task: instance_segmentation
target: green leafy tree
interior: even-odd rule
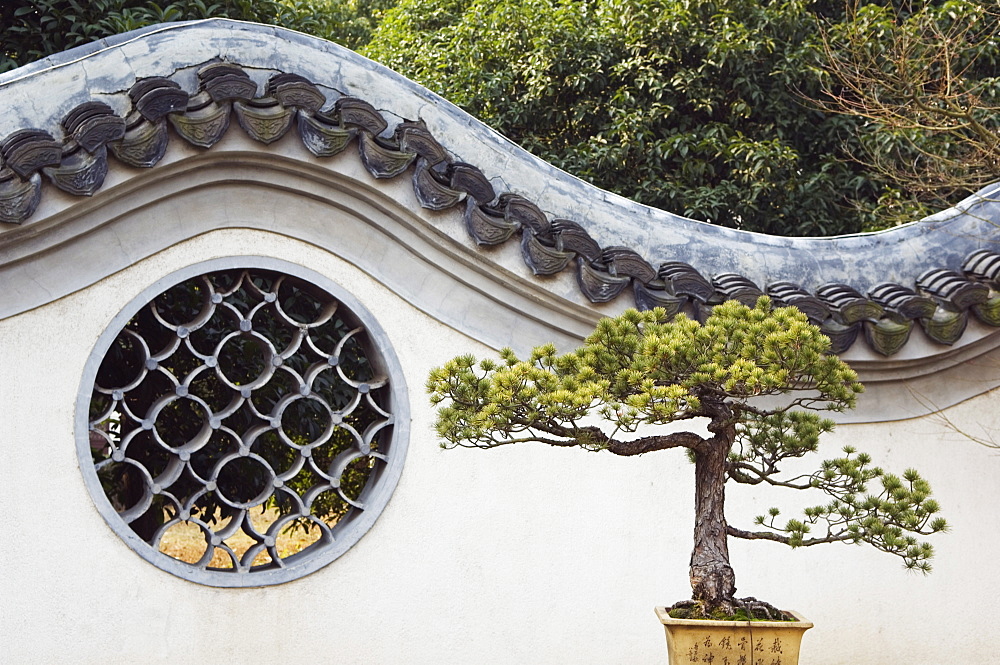
[[[0,73],[58,52],[116,34],[159,23],[220,17],[276,25],[315,35],[356,49],[368,41],[383,12],[393,4],[393,0],[180,0],[164,4],[142,0],[13,0],[0,4]]]
[[[640,202],[726,226],[781,235],[832,235],[884,228],[922,217],[1000,177],[997,155],[997,12],[990,5],[963,0],[888,0],[867,5],[800,0],[757,2],[750,0],[326,0],[179,0],[163,5],[145,0],[14,0],[0,5],[0,72],[93,40],[153,24],[218,16],[288,27],[355,48],[433,89],[537,155],[582,178]]]
[[[872,465],[871,457],[848,446],[841,457],[823,461],[815,472],[803,475],[782,474],[783,463],[817,451],[821,434],[831,431],[834,423],[817,412],[851,409],[862,389],[855,372],[836,356],[828,354],[829,340],[795,308],[772,308],[766,296],[752,309],[732,300],[716,307],[703,325],[682,315],[667,322],[663,310],[629,311],[615,318],[603,318],[581,348],[560,356],[552,345],[537,347],[526,361],[503,349],[500,362],[461,356],[432,371],[427,383],[432,402],[439,406],[436,427],[445,447],[461,446],[487,448],[516,443],[534,442],[630,456],[681,447],[694,459],[695,485],[694,545],[689,572],[694,604],[703,612],[733,614],[744,603],[735,598],[735,576],[729,560],[728,538],[763,539],[798,547],[832,542],[865,543],[902,558],[906,567],[928,571],[933,548],[914,537],[946,529],[927,482],[912,468],[898,477]],[[803,517],[779,524],[777,508],[757,518],[756,531],[729,526],[724,513],[725,488],[728,481],[809,491],[825,496],[824,502],[805,509]],[[685,430],[648,434],[648,428],[697,419],[707,425],[707,435]]]
[[[877,222],[878,198],[886,193],[886,183],[846,156],[857,149],[858,121],[853,116],[825,113],[807,105],[803,96],[819,97],[825,76],[819,26],[840,19],[843,12],[829,12],[830,3],[717,0],[402,0],[384,19],[363,53],[430,87],[535,154],[592,183],[646,204],[722,225],[781,235],[825,235],[856,232]]]

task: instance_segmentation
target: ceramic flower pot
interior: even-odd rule
[[[797,621],[780,622],[776,621],[727,621],[676,619],[669,616],[665,607],[657,607],[656,612],[665,629],[670,665],[689,665],[693,663],[708,663],[712,665],[796,665],[799,660],[799,650],[803,633],[814,625],[795,612],[790,612]]]

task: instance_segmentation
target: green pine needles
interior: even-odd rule
[[[530,441],[631,456],[671,448],[686,448],[696,463],[696,524],[691,576],[695,599],[711,607],[731,607],[735,586],[728,558],[727,537],[770,540],[796,547],[832,542],[866,543],[902,558],[906,567],[929,572],[933,548],[916,537],[946,529],[927,483],[911,468],[898,477],[872,465],[869,456],[846,447],[842,457],[821,462],[817,471],[803,475],[782,474],[783,463],[817,451],[821,435],[831,431],[835,424],[818,412],[852,409],[862,388],[854,370],[829,352],[830,341],[797,308],[773,308],[765,296],[752,308],[731,300],[715,307],[703,324],[682,315],[667,321],[664,310],[632,311],[602,320],[580,348],[561,356],[551,344],[538,347],[523,361],[509,349],[501,350],[499,361],[460,356],[433,370],[426,384],[432,403],[439,406],[436,428],[444,447],[492,447]],[[728,481],[825,493],[827,503],[805,509],[803,517],[780,524],[777,508],[757,518],[755,531],[728,526],[723,512],[724,486]],[[648,434],[653,426],[695,419],[707,422],[708,436],[686,431]]]

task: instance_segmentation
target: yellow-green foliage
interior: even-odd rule
[[[560,356],[552,344],[536,347],[527,359],[519,359],[511,349],[502,350],[498,361],[461,356],[432,371],[427,383],[432,403],[439,405],[436,427],[444,446],[488,447],[530,441],[631,455],[683,446],[694,456],[711,448],[727,453],[726,477],[718,481],[806,490],[825,495],[829,502],[805,509],[803,518],[777,524],[778,509],[756,519],[768,532],[751,532],[720,525],[720,530],[741,538],[770,540],[796,547],[829,542],[864,542],[902,558],[907,567],[928,571],[932,548],[913,537],[946,529],[929,487],[916,471],[908,470],[899,478],[871,465],[871,457],[846,447],[844,457],[823,461],[817,471],[783,479],[781,463],[817,451],[821,435],[832,430],[835,423],[816,412],[851,409],[862,389],[855,372],[829,351],[830,341],[796,308],[774,308],[765,296],[751,308],[734,301],[717,305],[703,324],[682,316],[667,321],[663,310],[627,311],[617,317],[602,319],[580,348]],[[639,428],[695,418],[708,420],[708,437],[688,432],[631,435]],[[878,478],[882,492],[869,493],[866,485]]]
[[[457,357],[431,373],[427,386],[433,404],[445,403],[439,411],[437,430],[446,444],[495,445],[506,441],[555,436],[582,436],[578,444],[588,449],[602,446],[582,429],[581,420],[592,413],[604,419],[617,432],[633,432],[641,424],[662,424],[703,415],[703,400],[743,403],[765,396],[788,395],[787,405],[839,410],[852,407],[861,388],[855,372],[834,355],[827,355],[829,340],[796,308],[772,308],[768,299],[763,297],[752,309],[732,300],[716,307],[703,325],[682,315],[667,321],[663,310],[627,311],[617,317],[602,319],[581,348],[560,356],[553,345],[538,346],[527,359],[521,360],[509,349],[501,350],[501,362],[477,361],[469,356]],[[754,421],[759,417],[755,412],[738,412],[738,420]],[[817,426],[807,418],[800,430]]]

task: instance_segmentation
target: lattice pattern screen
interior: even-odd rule
[[[142,307],[115,337],[97,369],[89,406],[89,449],[96,477],[117,518],[108,522],[148,559],[195,581],[223,586],[277,583],[316,569],[315,559],[328,559],[345,549],[338,541],[345,525],[365,511],[393,454],[391,396],[385,364],[361,320],[326,291],[300,278],[269,270],[237,268],[200,275],[173,286]]]

